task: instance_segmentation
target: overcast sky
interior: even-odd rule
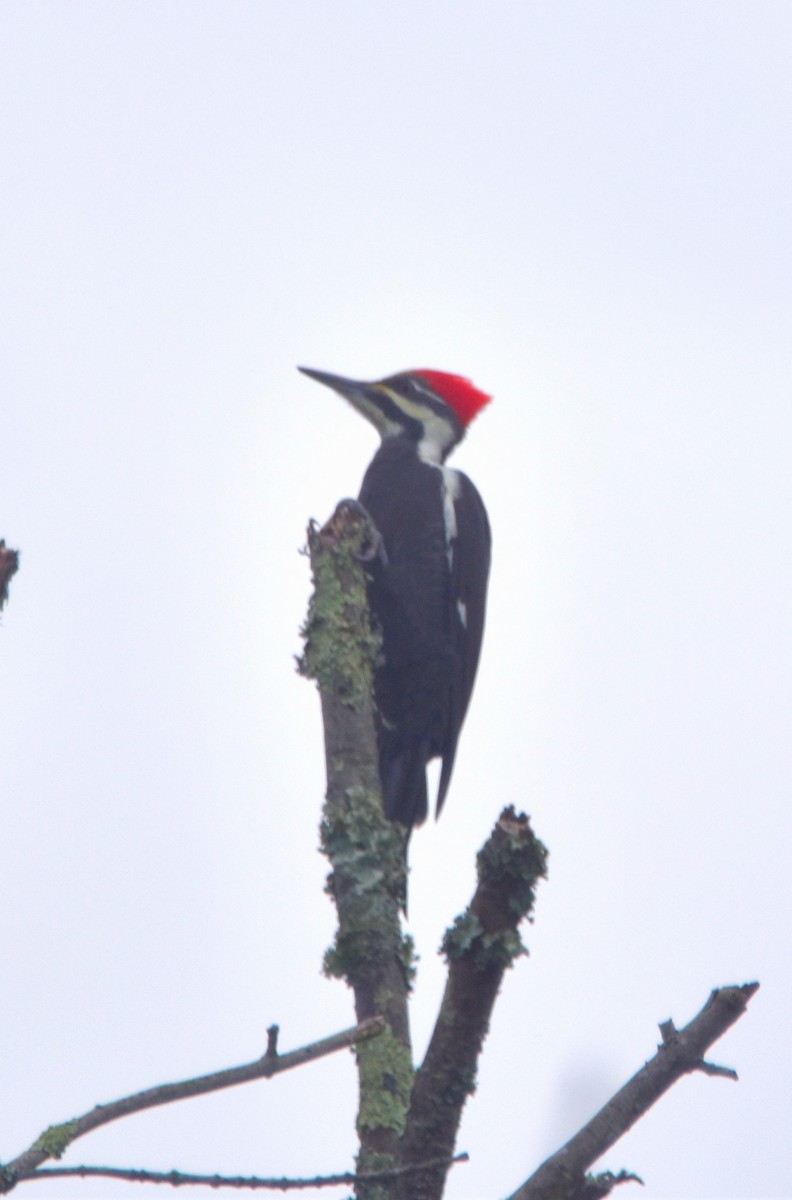
[[[187,0],[4,0],[0,13],[0,534],[23,555],[0,631],[2,795],[0,898],[0,1159],[18,1154],[44,1127],[134,1090],[256,1058],[274,1021],[285,1051],[352,1024],[351,995],[319,972],[334,927],[316,835],[324,783],[318,697],[293,669],[309,587],[303,529],[357,489],[377,439],[342,400],[295,372],[296,363],[368,378],[419,365],[461,372],[494,396],[455,458],[479,486],[493,522],[494,562],[482,665],[444,814],[413,837],[410,918],[421,959],[413,1010],[416,1051],[423,1052],[444,983],[436,946],[472,892],[475,854],[505,803],[529,812],[551,855],[524,958],[507,977],[457,1146],[472,1155],[448,1183],[450,1200],[496,1200],[510,1192],[655,1051],[658,1020],[689,1021],[715,985],[762,981],[748,1013],[711,1055],[739,1071],[740,1081],[686,1078],[600,1165],[643,1176],[642,1200],[788,1196],[792,1105],[790,859],[792,259],[792,6],[786,2],[679,2]],[[348,1169],[354,1148],[355,1073],[348,1053],[270,1082],[132,1118],[80,1142],[63,1161],[244,1174],[311,1175]],[[133,1185],[73,1181],[26,1185],[36,1198],[139,1196]]]

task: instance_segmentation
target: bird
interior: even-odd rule
[[[427,763],[436,758],[442,759],[434,814],[439,817],[448,791],[460,733],[472,693],[481,650],[491,555],[491,533],[487,513],[476,487],[465,474],[446,466],[446,459],[463,438],[471,421],[492,398],[461,375],[430,369],[408,370],[373,382],[361,381],[301,366],[299,371],[339,393],[375,427],[382,440],[364,475],[358,498],[379,534],[381,552],[367,564],[369,604],[382,633],[382,659],[374,678],[380,780],[386,817],[410,830],[423,823],[428,814]]]

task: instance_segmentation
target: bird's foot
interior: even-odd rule
[[[334,523],[351,515],[366,523],[367,527],[366,535],[361,544],[360,550],[355,555],[359,562],[368,563],[376,561],[383,566],[387,566],[388,560],[383,538],[365,507],[358,500],[351,498],[345,498],[338,503],[330,522]]]

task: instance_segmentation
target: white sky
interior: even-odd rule
[[[659,1019],[689,1020],[715,985],[761,979],[762,992],[712,1057],[739,1069],[740,1084],[698,1076],[682,1082],[600,1165],[643,1175],[642,1199],[788,1196],[792,1098],[790,926],[790,382],[792,375],[792,6],[785,2],[475,2],[5,2],[0,10],[0,534],[24,556],[0,630],[3,828],[0,885],[0,1159],[14,1156],[46,1126],[133,1090],[255,1058],[278,1021],[283,1051],[352,1024],[350,995],[318,972],[333,926],[316,832],[324,781],[318,699],[292,668],[310,582],[300,547],[306,522],[357,489],[375,438],[340,399],[296,374],[296,362],[367,378],[418,365],[463,372],[495,397],[458,455],[490,507],[496,553],[483,663],[443,821],[414,837],[410,918],[422,959],[413,1016],[417,1049],[427,1040],[444,978],[434,953],[443,929],[471,895],[474,855],[504,803],[528,810],[552,857],[528,939],[532,954],[507,979],[458,1144],[473,1156],[448,1185],[451,1200],[494,1200],[508,1193],[654,1051]],[[64,1161],[301,1176],[347,1169],[353,1148],[354,1072],[347,1054],[278,1080],[130,1119],[80,1142]],[[129,1197],[133,1185],[79,1182],[26,1185],[34,1197]]]

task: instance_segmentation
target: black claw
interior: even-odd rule
[[[363,545],[360,551],[355,557],[361,562],[365,563],[377,561],[383,566],[387,566],[388,560],[383,538],[365,507],[357,499],[347,498],[340,501],[337,505],[334,516],[343,510],[351,512],[369,524],[370,536]]]

